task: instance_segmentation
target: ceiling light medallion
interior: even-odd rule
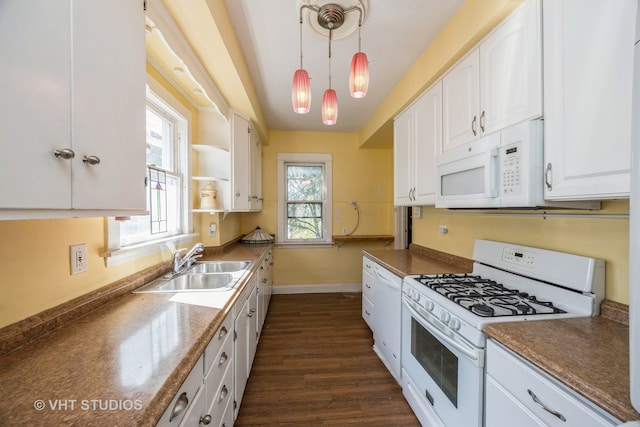
[[[369,78],[368,62],[366,54],[361,51],[361,43],[360,32],[366,9],[363,0],[356,0],[354,5],[346,7],[333,3],[320,4],[324,0],[305,0],[300,7],[300,68],[295,71],[292,86],[292,101],[294,112],[302,114],[309,112],[311,95],[309,74],[303,67],[302,35],[303,9],[309,9],[317,14],[317,24],[312,21],[309,12],[307,16],[307,23],[312,31],[321,36],[326,37],[322,30],[328,30],[329,48],[329,88],[324,92],[321,110],[323,123],[327,125],[333,125],[337,123],[338,104],[336,91],[331,87],[331,43],[334,31],[342,27],[345,22],[347,13],[358,11],[359,15],[357,22],[358,34],[358,52],[353,56],[349,76],[350,95],[355,98],[362,98],[366,96],[368,88]],[[344,26],[339,38],[348,37],[355,29],[355,25],[351,28]]]

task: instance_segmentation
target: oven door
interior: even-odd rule
[[[402,316],[402,353],[403,379],[403,391],[414,411],[422,423],[428,425],[463,426],[482,427],[482,418],[484,349],[475,347],[446,327],[431,313],[425,310],[409,298],[403,297]]]

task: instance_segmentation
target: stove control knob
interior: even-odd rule
[[[445,324],[448,324],[451,318],[451,316],[449,312],[443,311],[440,316],[440,320]]]
[[[451,318],[450,322],[449,323],[449,327],[454,330],[459,330],[461,326],[461,323],[459,319],[455,318]]]
[[[416,302],[420,302],[421,296],[422,295],[418,292],[416,292],[414,298],[414,299]]]
[[[428,311],[432,312],[434,308],[434,304],[433,301],[429,300],[428,299],[425,303],[425,307]]]

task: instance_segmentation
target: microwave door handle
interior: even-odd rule
[[[488,184],[488,188],[486,194],[487,197],[495,198],[498,197],[498,162],[499,148],[495,147],[490,149],[488,154],[489,156],[488,166],[486,169],[486,174],[485,179]]]

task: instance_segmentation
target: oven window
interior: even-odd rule
[[[458,358],[418,322],[412,318],[411,335],[411,353],[439,387],[455,407],[457,407],[458,373]]]

